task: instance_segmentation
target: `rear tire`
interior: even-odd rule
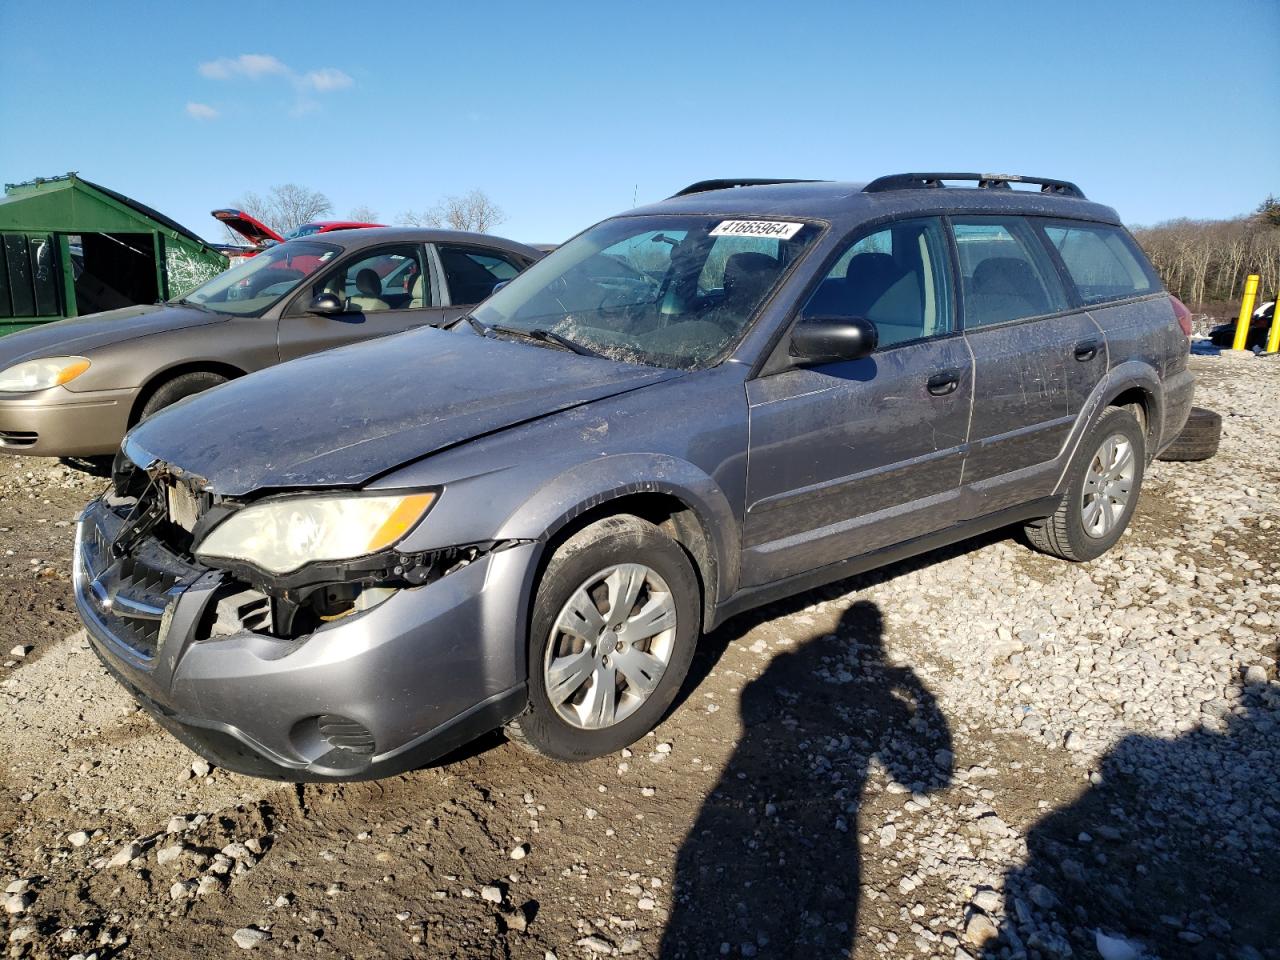
[[[1118,541],[1127,526],[1138,501],[1146,460],[1142,426],[1129,410],[1109,407],[1084,438],[1068,470],[1067,487],[1054,513],[1047,518],[1028,524],[1024,530],[1034,549],[1070,561],[1087,561],[1100,556]]]
[[[1216,454],[1220,443],[1222,424],[1221,416],[1215,412],[1203,408],[1193,407],[1184,428],[1175,440],[1156,457],[1162,461],[1187,462],[1207,460]]]
[[[529,709],[506,726],[506,734],[522,747],[557,760],[584,761],[616,751],[643,737],[662,719],[685,680],[700,632],[701,597],[695,572],[682,547],[652,524],[631,515],[619,515],[595,522],[567,539],[553,554],[538,584],[532,616],[528,658]]]
[[[143,406],[138,418],[139,422],[180,400],[192,395],[228,382],[228,378],[212,372],[198,371],[180,375],[160,385],[151,395]]]

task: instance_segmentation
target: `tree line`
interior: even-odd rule
[[[263,195],[249,191],[232,204],[234,208],[241,210],[283,235],[306,223],[325,218],[333,219],[334,205],[324,193],[294,184],[275,185]],[[445,197],[434,206],[420,211],[404,211],[396,217],[396,223],[403,226],[442,227],[458,230],[486,233],[505,221],[506,217],[501,208],[481,190],[474,189],[465,194]],[[379,213],[366,205],[351,208],[345,219],[358,222],[375,223],[380,221]],[[239,240],[239,235],[231,234],[233,240]]]
[[[1280,284],[1280,200],[1269,196],[1252,215],[1222,220],[1175,219],[1152,226],[1135,228],[1133,233],[1170,291],[1185,303],[1198,306],[1217,301],[1233,301],[1241,298],[1246,276],[1256,273],[1260,276],[1259,302],[1276,297]]]

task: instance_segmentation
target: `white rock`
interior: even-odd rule
[[[522,843],[512,848],[509,854],[510,859],[518,861],[524,859],[528,854],[530,850],[529,845]]]
[[[115,852],[106,863],[106,867],[111,868],[126,866],[142,854],[142,846],[134,841],[125,845]]]
[[[480,892],[482,899],[495,904],[500,904],[503,899],[502,890],[496,886],[488,885],[482,887]]]
[[[173,863],[181,857],[185,849],[182,843],[173,843],[158,850],[156,854],[157,863],[161,865],[167,865]]]
[[[72,846],[77,848],[82,847],[90,841],[90,835],[85,831],[82,830],[73,832],[67,836],[67,840]]]
[[[1121,937],[1112,937],[1099,930],[1095,932],[1095,945],[1103,960],[1139,960],[1143,953],[1138,947]]]
[[[247,927],[236,930],[232,936],[233,941],[242,949],[251,950],[270,939],[269,933],[253,927]]]

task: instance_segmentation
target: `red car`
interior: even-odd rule
[[[269,245],[315,234],[339,230],[386,226],[382,224],[353,221],[315,221],[303,224],[283,236],[248,213],[234,209],[211,210],[211,215],[229,228],[247,239],[253,246],[248,248],[221,247],[222,251],[233,258],[252,256]]]

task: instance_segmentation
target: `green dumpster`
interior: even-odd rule
[[[0,201],[0,335],[33,324],[181,296],[228,267],[228,259],[194,233],[160,213],[124,195],[71,174],[5,186],[5,195]]]

